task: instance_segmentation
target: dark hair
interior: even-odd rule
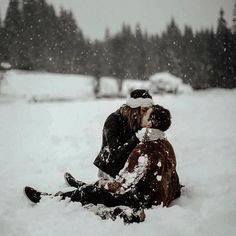
[[[135,132],[141,129],[141,118],[142,120],[141,113],[141,107],[133,108],[127,105],[123,105],[120,109],[120,113],[123,114],[121,115],[127,119],[129,128],[135,131]]]
[[[141,89],[136,89],[130,92],[130,97],[135,98],[133,99],[140,98],[148,98],[152,99],[152,97],[147,90]]]
[[[171,116],[169,110],[166,109],[158,105],[154,105],[153,108],[153,110],[150,115],[149,120],[152,124],[152,128],[154,128],[158,129],[162,131],[165,131],[170,127],[171,123]]]

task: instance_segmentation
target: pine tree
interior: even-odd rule
[[[62,60],[61,61],[62,65],[61,66],[61,72],[66,73],[64,72],[75,73],[84,73],[85,69],[85,56],[86,58],[85,43],[84,38],[82,32],[78,27],[74,18],[72,12],[68,12],[62,9],[61,10],[59,20],[59,32],[57,40],[59,42],[60,48],[60,56]]]
[[[161,41],[160,37],[157,35],[153,35],[149,37],[146,44],[147,58],[147,65],[146,69],[149,76],[155,73],[162,71],[161,65],[160,62],[160,54],[161,46],[160,48]]]
[[[133,56],[132,52],[131,51],[131,41],[132,39],[131,30],[129,26],[123,25],[122,28],[121,32],[117,33],[111,40],[110,38],[111,59],[111,71],[112,75],[119,79],[118,80],[119,90],[121,90],[122,86],[123,80],[131,76],[133,76],[132,69],[132,65],[130,64],[131,60],[131,56]]]
[[[194,41],[194,65],[194,74],[192,84],[193,88],[198,89],[206,89],[210,87],[211,85],[211,78],[212,66],[210,58],[210,50],[209,46],[210,38],[211,35],[209,30],[200,30],[202,31],[196,33]]]
[[[49,71],[58,72],[59,64],[59,47],[57,39],[58,25],[58,19],[56,15],[55,11],[52,5],[47,4],[46,0],[34,0],[29,3],[24,9],[25,17],[25,26],[28,32],[32,34],[32,39],[30,43],[31,45],[30,51],[31,51],[29,56],[34,65],[34,68],[37,68],[37,70],[45,70]],[[34,26],[31,29],[31,23]],[[31,22],[29,21],[31,18]]]
[[[25,51],[30,64],[33,69],[40,70],[44,70],[56,72],[58,71],[59,61],[58,63],[59,54],[57,38],[58,24],[58,19],[55,12],[54,8],[46,3],[45,0],[23,0],[24,3],[23,8],[24,32],[22,36],[26,46]]]
[[[235,3],[233,13],[233,21],[232,30],[233,34],[236,34],[236,1]]]
[[[133,73],[135,67],[134,63],[135,55],[133,55],[133,45],[135,38],[129,25],[123,24],[121,32],[121,36],[123,43],[124,46],[122,54],[122,59],[121,57],[122,62],[123,62],[121,66],[123,67],[122,77],[120,81],[118,82],[123,83],[123,80],[127,79],[131,79],[134,78],[135,75]],[[120,91],[121,89],[122,83],[121,85],[120,83]]]
[[[42,39],[42,33],[43,29],[41,27],[41,21],[43,17],[40,13],[42,9],[41,8],[42,6],[40,5],[41,1],[40,2],[36,0],[23,0],[22,24],[23,30],[21,36],[22,46],[24,53],[24,59],[25,63],[24,67],[27,69],[35,70],[39,70],[43,68],[45,64],[40,61],[45,59],[42,59],[42,49],[41,45]]]
[[[162,50],[161,54],[162,62],[162,67],[167,71],[177,76],[181,76],[181,67],[182,63],[180,59],[181,58],[182,42],[182,37],[181,32],[177,25],[176,24],[173,18],[172,18],[171,22],[167,26],[167,30],[163,33],[162,38]]]
[[[4,28],[2,24],[1,15],[0,16],[0,65],[4,60],[4,54],[5,56],[4,47]]]
[[[207,44],[208,62],[210,66],[209,70],[207,71],[209,78],[209,87],[215,87],[216,85],[216,83],[215,82],[218,75],[217,72],[217,60],[218,54],[217,43],[216,36],[214,32],[213,28],[212,28],[209,33],[207,40]]]
[[[112,71],[112,46],[110,32],[108,28],[106,28],[105,32],[105,36],[103,44],[103,50],[102,54],[103,58],[103,63],[102,74],[106,76],[107,76],[111,75]]]
[[[143,33],[139,24],[137,24],[135,28],[135,32],[134,37],[135,37],[132,49],[133,57],[133,62],[135,66],[135,71],[132,72],[134,78],[140,80],[144,80],[148,79],[146,76],[146,65],[145,67],[147,57],[145,49],[145,41]]]
[[[20,36],[22,29],[21,21],[22,23],[21,13],[19,7],[19,1],[17,0],[10,0],[5,19],[4,23],[5,31],[5,35],[4,44],[6,48],[7,54],[5,59],[11,64],[13,68],[21,68],[21,61],[20,56],[22,52],[21,48]]]
[[[232,60],[233,76],[232,81],[233,87],[236,87],[236,4],[235,2],[233,16],[233,20],[232,37]]]
[[[181,77],[185,83],[191,84],[194,77],[195,70],[194,69],[194,62],[196,58],[195,56],[194,45],[194,35],[191,27],[187,26],[185,26],[184,31],[184,33],[182,41],[182,57],[181,55],[182,63],[182,75]]]
[[[217,59],[217,70],[216,87],[219,87],[230,88],[233,86],[232,83],[233,76],[232,63],[232,36],[231,32],[227,27],[227,23],[225,19],[224,18],[224,12],[222,8],[220,11],[220,17],[218,21],[217,32],[216,36],[217,36],[216,40],[218,52]]]

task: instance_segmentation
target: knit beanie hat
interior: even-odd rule
[[[152,97],[147,90],[141,89],[135,89],[137,90],[133,90],[129,95],[127,99],[126,105],[130,106],[131,108],[144,107],[150,107],[154,105],[152,98]]]

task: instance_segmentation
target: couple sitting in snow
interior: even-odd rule
[[[122,106],[115,112],[110,115],[105,122],[103,130],[103,137],[101,150],[93,163],[99,168],[99,175],[100,179],[95,183],[89,184],[76,180],[68,173],[65,174],[65,179],[68,184],[76,188],[75,190],[68,192],[60,192],[54,195],[39,192],[30,187],[25,187],[26,196],[33,202],[38,203],[42,197],[46,195],[55,196],[60,196],[62,200],[68,198],[72,201],[79,202],[84,206],[95,211],[97,215],[104,219],[110,218],[114,220],[118,216],[127,223],[144,221],[145,215],[143,209],[162,204],[167,207],[174,199],[180,196],[180,191],[181,187],[176,170],[176,162],[174,150],[171,145],[165,137],[164,131],[168,129],[171,123],[171,118],[168,110],[158,105],[153,105],[152,96],[145,90],[138,89],[131,92],[126,104]]]

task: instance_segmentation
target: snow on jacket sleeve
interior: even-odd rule
[[[129,155],[133,149],[139,142],[138,138],[133,134],[128,129],[123,123],[123,122],[117,113],[112,113],[107,119],[104,125],[103,134],[103,145],[100,152],[93,163],[100,169],[111,176],[115,177],[123,167],[128,158]]]
[[[119,136],[119,130],[117,126],[117,124],[113,119],[112,122],[111,120],[105,129],[104,132],[107,141],[107,145],[112,156],[112,158],[111,162],[116,162],[116,160],[120,160],[124,159],[126,163],[127,158],[128,160],[128,155],[137,144],[139,141],[136,136],[137,135],[134,135],[126,141],[125,140],[124,144]]]

